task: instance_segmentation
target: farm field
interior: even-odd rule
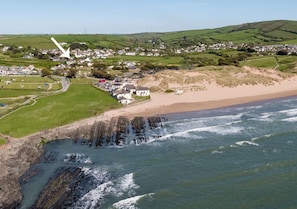
[[[32,59],[24,59],[21,57],[11,57],[0,52],[0,66],[26,66],[33,65],[38,68],[49,68],[54,66],[58,64],[57,62],[52,62],[54,61],[48,60]]]
[[[240,63],[242,67],[243,66],[246,66],[260,68],[270,68],[279,70],[283,72],[290,72],[292,73],[297,72],[297,56],[273,56],[269,55],[271,56],[255,56],[248,59]]]

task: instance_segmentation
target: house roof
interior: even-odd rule
[[[127,84],[123,87],[127,90],[135,89],[137,88],[133,85],[131,84]]]
[[[146,87],[143,87],[139,86],[138,85],[137,90],[150,90]]]

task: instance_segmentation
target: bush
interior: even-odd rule
[[[277,55],[287,55],[289,53],[285,50],[281,50],[277,52]]]
[[[175,92],[175,91],[171,89],[167,89],[166,88],[165,93],[171,93]]]

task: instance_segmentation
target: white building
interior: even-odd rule
[[[150,94],[150,90],[146,87],[137,87],[136,91],[136,95],[139,96],[144,96],[142,97],[146,96],[149,96]]]

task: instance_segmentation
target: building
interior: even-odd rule
[[[141,86],[137,87],[136,92],[135,92],[137,96],[144,96],[142,97],[146,96],[149,96],[150,94],[150,90],[146,87],[139,87]]]

